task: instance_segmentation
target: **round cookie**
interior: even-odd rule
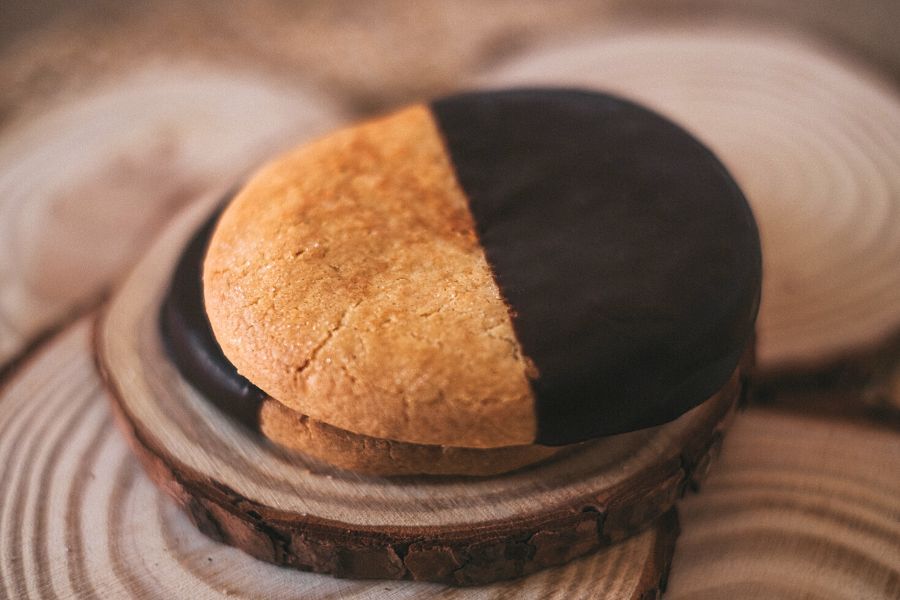
[[[617,98],[582,91],[537,89],[462,94],[411,108],[334,134],[288,154],[257,173],[224,212],[213,235],[204,265],[205,308],[222,352],[244,377],[294,411],[355,434],[410,443],[482,448],[533,444],[566,444],[655,425],[673,419],[717,392],[734,370],[752,331],[759,301],[760,251],[755,222],[743,196],[718,160],[689,134],[652,112]]]
[[[446,475],[487,476],[513,471],[549,458],[566,448],[535,445],[512,446],[486,449],[465,448],[446,446],[413,444],[369,437],[341,430],[292,411],[275,400],[267,399],[262,404],[259,415],[260,428],[267,437],[278,445],[309,455],[339,468],[360,473],[387,476],[422,475]]]

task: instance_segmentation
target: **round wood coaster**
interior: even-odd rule
[[[639,100],[687,127],[721,157],[747,194],[760,226],[764,259],[764,282],[758,330],[758,370],[764,376],[830,367],[881,346],[900,331],[900,98],[895,90],[862,67],[792,34],[746,30],[686,28],[624,32],[527,54],[481,78],[484,85],[561,84],[598,88]]]
[[[184,203],[218,181],[231,181],[276,151],[331,128],[340,120],[334,110],[309,90],[270,78],[229,69],[183,65],[139,68],[105,82],[97,82],[64,104],[38,111],[34,109],[6,127],[0,137],[0,365],[20,351],[38,333],[65,317],[79,305],[90,304],[140,253],[155,233]]]
[[[740,415],[725,441],[717,468],[704,483],[702,493],[685,499],[679,506],[683,529],[671,574],[667,598],[674,600],[716,598],[815,598],[823,600],[853,598],[900,598],[900,436],[886,429],[763,409],[751,409]]]
[[[99,365],[105,377],[120,424],[150,475],[186,508],[203,531],[266,561],[348,577],[404,578],[470,584],[509,578],[560,563],[642,530],[670,509],[692,475],[702,475],[715,452],[741,386],[736,376],[718,396],[666,426],[598,440],[550,461],[517,472],[489,478],[427,478],[385,479],[338,471],[297,454],[289,454],[229,418],[183,380],[163,350],[158,323],[160,302],[183,244],[210,212],[214,196],[196,203],[168,229],[136,267],[98,321],[95,339]]]
[[[199,533],[183,512],[146,476],[114,424],[107,397],[93,364],[91,353],[91,322],[83,319],[64,332],[22,368],[0,393],[0,558],[0,598],[136,598],[140,600],[182,598],[205,600],[232,598],[285,600],[298,598],[333,599],[381,599],[460,598],[461,591],[438,584],[406,581],[351,581],[269,565]],[[673,512],[655,526],[627,540],[580,559],[520,579],[466,590],[466,598],[485,599],[636,600],[657,597],[672,555],[677,527]]]

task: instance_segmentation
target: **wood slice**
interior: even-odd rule
[[[827,416],[844,420],[871,422],[900,431],[900,335],[894,340],[872,352],[860,354],[855,359],[836,368],[817,373],[785,375],[758,381],[752,388],[750,395],[754,404],[795,412],[809,412],[812,407],[818,416]]]
[[[158,315],[162,297],[183,244],[209,213],[214,197],[200,201],[173,224],[140,262],[109,305],[95,332],[98,358],[124,431],[152,477],[188,509],[203,530],[267,561],[349,577],[410,578],[472,584],[516,576],[569,559],[640,531],[670,509],[692,475],[702,475],[715,452],[741,386],[735,377],[724,392],[666,426],[598,440],[552,460],[517,472],[488,478],[413,478],[392,480],[338,471],[301,455],[286,453],[226,416],[185,381],[165,354],[159,332]]]
[[[8,126],[0,137],[0,366],[20,351],[30,339],[81,305],[88,304],[137,256],[158,229],[186,201],[208,187],[230,183],[269,154],[332,127],[339,119],[323,100],[303,89],[245,73],[200,67],[157,67],[146,67],[94,88],[65,104]]]
[[[672,570],[667,599],[687,599],[741,598],[900,599],[900,435],[868,425],[855,425],[836,420],[793,415],[768,409],[750,409],[739,417],[725,442],[720,460],[699,494],[688,497],[680,505],[683,528]]]
[[[751,202],[760,226],[764,257],[763,297],[758,327],[758,364],[761,375],[821,369],[883,344],[900,330],[900,100],[897,92],[859,66],[798,37],[750,30],[694,28],[626,32],[530,53],[483,77],[484,85],[552,83],[600,88],[640,100],[684,125],[713,148],[736,177]]]
[[[160,598],[222,599],[227,598],[313,599],[348,598],[460,598],[461,591],[436,584],[396,581],[351,581],[269,565],[200,534],[183,512],[146,477],[114,424],[106,394],[92,364],[89,321],[83,319],[59,336],[19,371],[0,393],[0,547],[0,598]],[[656,597],[667,571],[677,527],[673,512],[654,527],[628,540],[581,559],[518,580],[467,590],[465,598],[639,599]]]

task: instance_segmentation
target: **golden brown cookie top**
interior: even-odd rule
[[[533,443],[564,444],[664,423],[712,396],[732,374],[752,333],[760,292],[760,244],[752,214],[737,186],[713,154],[679,127],[635,104],[605,95],[575,90],[539,89],[463,94],[416,106],[336,133],[286,155],[257,173],[224,212],[211,239],[204,266],[205,309],[219,346],[241,374],[282,403],[315,419],[358,434],[421,444],[490,447]]]
[[[415,107],[342,131],[282,157],[258,173],[226,209],[211,240],[204,268],[204,292],[209,320],[225,354],[243,376],[291,408],[338,427],[366,435],[417,443],[485,447],[531,443],[535,436],[534,402],[526,375],[527,365],[516,340],[508,312],[477,239],[465,196],[456,181],[431,114],[424,105]]]

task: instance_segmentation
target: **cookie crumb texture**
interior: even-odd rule
[[[424,444],[487,447],[529,444],[534,440],[536,427],[526,362],[514,334],[508,312],[478,241],[465,196],[457,183],[428,108],[416,105],[398,113],[339,132],[285,156],[258,173],[224,212],[211,241],[204,267],[204,295],[209,319],[224,353],[242,375],[287,406],[314,419],[367,436]]]

